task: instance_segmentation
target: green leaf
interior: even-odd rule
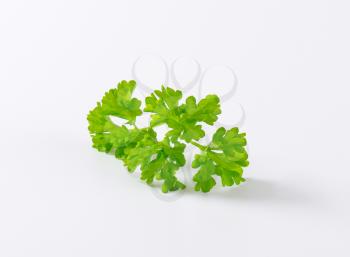
[[[199,171],[194,175],[193,179],[196,183],[195,188],[196,191],[208,192],[214,187],[216,183],[214,178],[212,177],[215,173],[215,166],[213,161],[204,154],[202,155],[198,154],[195,156],[195,160],[192,163],[192,167],[195,168],[199,168]]]
[[[249,162],[247,161],[248,155],[245,149],[246,144],[245,133],[240,134],[238,128],[233,128],[227,132],[225,128],[222,127],[217,130],[213,136],[212,141],[201,154],[196,155],[192,165],[193,168],[199,168],[199,170],[194,177],[194,181],[197,182],[195,189],[207,192],[215,185],[215,181],[212,176],[216,175],[221,177],[222,186],[231,186],[234,184],[239,184],[244,181],[243,174],[243,167],[248,166]]]
[[[205,133],[202,127],[203,123],[213,125],[221,112],[219,98],[214,95],[208,95],[197,103],[196,99],[192,96],[188,97],[185,102],[181,104],[182,92],[168,87],[163,87],[146,98],[146,106],[144,111],[152,113],[149,127],[137,128],[135,123],[136,117],[142,114],[140,107],[142,101],[131,97],[136,85],[135,81],[121,81],[116,89],[109,90],[102,99],[89,113],[87,117],[89,124],[88,128],[93,142],[93,147],[100,151],[112,154],[117,158],[123,161],[129,172],[134,172],[138,167],[141,171],[141,180],[151,185],[155,179],[163,181],[161,189],[163,193],[184,189],[185,185],[179,181],[176,175],[180,168],[184,166],[186,161],[184,154],[186,145],[181,140],[192,144],[200,149],[201,153],[196,155],[191,167],[199,170],[193,177],[196,191],[209,192],[216,184],[214,177],[219,175],[223,186],[231,186],[243,182],[243,168],[249,164],[248,155],[245,149],[246,144],[245,133],[239,133],[238,127],[228,130],[220,127],[215,133],[210,144],[206,146],[202,145],[195,141],[203,137]],[[165,123],[170,129],[162,140],[157,140],[157,134],[152,128]],[[115,116],[126,120],[126,124],[118,126],[112,122],[111,116]],[[126,126],[127,123],[134,126]]]
[[[124,163],[127,167],[130,172],[133,172],[137,167],[137,166],[146,164],[151,161],[152,156],[157,154],[159,152],[160,148],[160,147],[157,141],[156,134],[152,129],[150,129],[144,134],[143,138],[138,141],[134,147],[126,150],[126,154],[127,156]]]
[[[245,157],[240,155],[242,154],[246,154],[245,148],[246,144],[247,143],[245,138],[246,134],[244,133],[239,134],[239,130],[237,127],[231,129],[227,131],[226,130],[226,129],[222,127],[217,130],[213,136],[212,141],[210,147],[215,148],[220,148],[226,155],[231,156],[237,158],[241,158]]]
[[[174,163],[169,161],[164,163],[164,165],[161,170],[158,179],[159,179],[165,180],[162,186],[162,193],[166,193],[170,191],[175,191],[179,189],[184,189],[185,185],[179,181],[178,180],[175,175],[175,174],[179,167]]]
[[[87,117],[89,124],[88,128],[91,136],[92,137],[93,147],[100,151],[110,153],[113,149],[115,156],[122,159],[125,155],[124,151],[128,148],[133,148],[140,139],[145,134],[145,130],[129,129],[124,126],[118,126],[112,122],[109,116],[110,112],[105,111],[106,106],[98,102],[97,105],[94,109],[90,111]]]
[[[185,164],[185,158],[183,154],[186,145],[177,142],[171,146],[169,139],[167,138],[160,142],[157,141],[155,132],[150,128],[143,138],[132,148],[128,149],[127,153],[127,157],[124,162],[130,172],[133,172],[139,165],[141,170],[141,179],[147,182],[147,184],[151,184],[155,178],[158,180],[163,180],[162,191],[164,192],[173,191],[184,188],[185,185],[180,182],[175,175],[179,168]]]
[[[154,179],[163,167],[165,162],[166,158],[163,154],[159,153],[155,159],[147,163],[147,162],[142,166],[141,179],[142,180],[146,181],[147,184],[151,184],[154,180]]]
[[[167,124],[171,129],[167,135],[172,141],[176,141],[179,137],[189,143],[192,140],[198,140],[203,137],[204,137],[205,133],[199,123],[202,122],[212,125],[217,120],[217,116],[221,113],[219,99],[216,95],[208,95],[197,104],[195,99],[193,96],[186,98],[186,103],[179,105],[179,102],[182,97],[181,91],[176,91],[170,88],[162,87],[161,91],[157,90],[148,97],[146,99],[146,106],[144,111],[154,113],[151,116],[151,126],[157,126],[163,124]]]
[[[149,96],[145,98],[146,106],[144,109],[145,112],[149,112],[156,113],[151,115],[151,126],[155,126],[160,125],[165,123],[170,124],[176,127],[179,121],[177,113],[178,109],[178,103],[182,96],[181,91],[176,91],[170,88],[166,88],[162,86],[161,90],[156,90]]]
[[[99,151],[106,152],[106,153],[110,152],[113,146],[113,138],[110,133],[118,128],[111,122],[108,116],[104,115],[102,109],[101,104],[97,102],[97,106],[94,109],[90,111],[87,118],[89,122],[89,126],[88,128],[91,135],[92,136],[93,146],[95,148]]]
[[[156,157],[152,160],[148,159],[141,164],[141,179],[146,181],[149,184],[153,182],[154,178],[158,180],[163,180],[162,191],[164,192],[175,191],[179,189],[184,189],[185,185],[179,181],[175,175],[180,167],[184,166],[185,162],[184,151],[185,145],[178,142],[171,146],[168,138],[165,139],[157,144]]]
[[[214,123],[218,118],[218,116],[221,112],[220,106],[220,102],[218,96],[214,95],[207,95],[204,99],[200,100],[198,104],[196,104],[196,99],[192,96],[188,97],[186,100],[186,104],[181,107],[184,109],[184,120],[189,121],[204,122],[210,125],[213,125]]]
[[[102,100],[102,110],[105,115],[110,115],[118,117],[127,120],[132,125],[135,121],[136,117],[142,114],[140,107],[141,105],[141,101],[135,98],[132,98],[132,94],[136,86],[136,81],[123,81],[118,84],[118,88],[109,90],[104,96]]]

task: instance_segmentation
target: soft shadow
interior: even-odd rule
[[[271,181],[256,179],[249,178],[245,182],[238,186],[227,188],[220,189],[217,185],[210,193],[204,194],[204,197],[229,200],[246,202],[265,203],[292,204],[298,204],[296,205],[306,204],[306,205],[315,203],[314,199],[303,189],[289,185],[283,183],[279,181]],[[193,192],[193,189],[189,189],[187,193]],[[194,192],[197,194],[200,192]]]

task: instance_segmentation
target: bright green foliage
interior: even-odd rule
[[[198,140],[203,137],[206,133],[202,130],[202,126],[197,123],[204,122],[212,126],[217,119],[217,115],[221,113],[219,99],[216,95],[209,95],[203,99],[197,104],[196,99],[192,96],[188,97],[185,103],[179,106],[179,101],[182,97],[181,91],[176,91],[170,88],[162,87],[162,90],[156,90],[150,96],[146,98],[146,106],[144,111],[153,113],[151,116],[151,125],[152,127],[163,124],[167,124],[172,130],[168,131],[168,135],[174,142],[179,138],[189,142],[192,140]]]
[[[195,156],[195,160],[192,163],[192,167],[195,168],[200,168],[198,172],[194,175],[193,179],[196,183],[195,188],[196,192],[200,190],[204,192],[208,192],[212,189],[211,188],[215,186],[216,182],[212,176],[215,175],[215,165],[213,161],[209,158],[208,157],[206,153],[201,154],[203,155],[198,154]]]
[[[123,161],[129,172],[134,172],[138,167],[141,171],[141,180],[151,185],[155,179],[163,181],[162,192],[175,191],[186,187],[177,178],[176,173],[186,162],[184,152],[186,145],[183,141],[193,144],[201,150],[192,163],[192,167],[200,169],[193,177],[196,191],[209,192],[216,183],[214,176],[219,176],[223,186],[231,186],[244,181],[242,176],[243,168],[248,165],[248,156],[245,149],[246,143],[245,134],[239,132],[237,127],[227,131],[223,128],[219,128],[213,136],[212,141],[208,146],[201,145],[196,141],[205,136],[201,123],[213,125],[221,112],[219,98],[215,95],[208,95],[197,103],[193,96],[188,97],[181,105],[182,92],[168,87],[163,87],[146,98],[144,111],[152,113],[149,127],[141,128],[136,127],[135,123],[137,116],[141,115],[141,101],[131,96],[137,84],[133,81],[121,81],[117,88],[109,90],[95,108],[90,111],[87,118],[89,122],[89,131],[92,138],[93,147],[100,151],[113,154],[117,158]],[[153,128],[165,123],[170,129],[163,139],[159,141]],[[110,120],[112,116],[121,118],[125,120],[125,125],[117,125]]]
[[[125,82],[127,81],[123,81],[118,84],[118,89],[112,89],[107,92],[104,96],[102,100],[102,110],[105,115],[111,115],[119,117],[128,120],[128,123],[133,124],[137,116],[143,114],[140,108],[141,104],[141,101],[135,98],[131,98],[133,92],[136,86],[136,81]]]
[[[213,136],[212,141],[201,154],[197,154],[192,164],[192,168],[199,168],[199,172],[194,176],[194,180],[196,183],[195,190],[201,190],[205,192],[209,191],[215,185],[215,181],[212,175],[216,175],[221,177],[222,186],[231,186],[234,184],[239,184],[246,180],[242,177],[243,171],[243,167],[249,166],[248,155],[245,149],[246,144],[245,133],[239,134],[238,128],[233,128],[227,131],[222,127],[217,130]]]

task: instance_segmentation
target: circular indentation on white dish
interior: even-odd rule
[[[201,73],[201,67],[198,61],[192,58],[188,57],[180,57],[173,61],[172,65],[171,63],[170,71],[172,83],[173,84],[169,86],[174,86],[178,89],[179,89],[185,93],[186,93],[194,87],[199,81]]]
[[[234,95],[238,82],[237,77],[233,69],[228,66],[214,66],[205,70],[202,76],[200,81],[198,90],[198,94],[200,98],[204,97],[209,94],[215,94],[219,96],[222,103],[230,99]]]
[[[245,121],[245,111],[243,107],[240,103],[239,103],[232,100],[231,101],[227,101],[223,103],[221,103],[221,107],[222,113],[219,117],[219,119],[214,126],[219,127],[242,127]]]
[[[169,70],[167,64],[163,58],[156,55],[148,54],[139,57],[134,61],[132,69],[132,74],[133,78],[137,83],[138,88],[139,88],[147,93],[150,93],[156,89],[160,89],[160,85],[168,85],[169,81]]]

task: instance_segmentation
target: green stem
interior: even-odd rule
[[[191,141],[190,143],[195,146],[199,148],[200,150],[204,151],[208,148],[207,147],[198,143],[194,141]]]

